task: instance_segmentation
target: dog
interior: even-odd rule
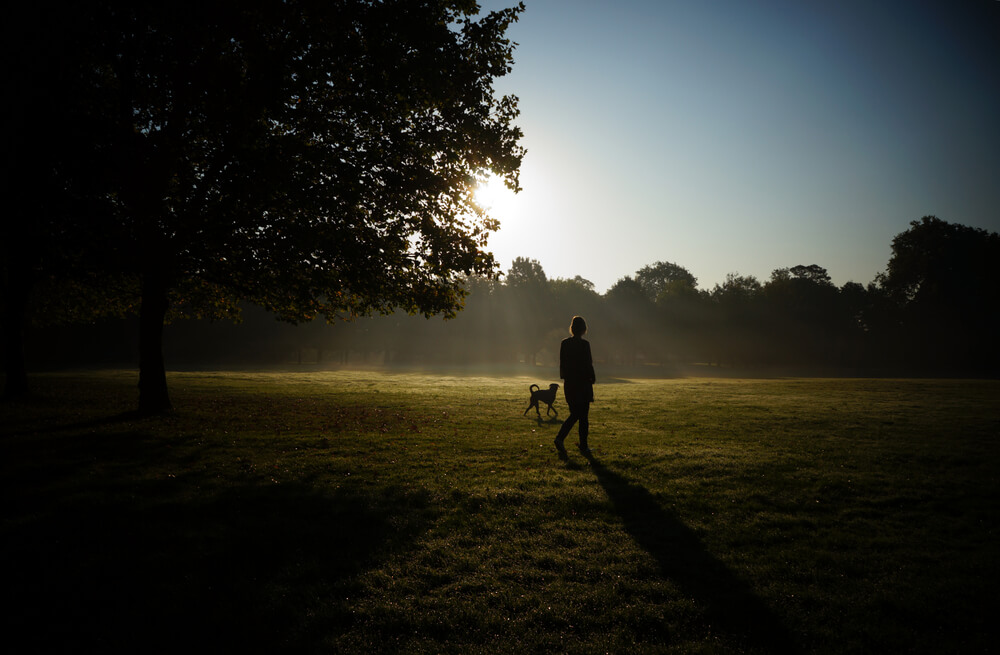
[[[556,400],[556,396],[559,384],[550,384],[548,389],[543,390],[536,384],[529,385],[530,397],[529,405],[523,415],[526,415],[531,408],[534,407],[539,419],[541,419],[539,402],[543,402],[547,404],[547,417],[551,411],[558,417],[558,411],[554,409],[553,404]]]

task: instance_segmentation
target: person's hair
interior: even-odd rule
[[[574,316],[571,323],[570,331],[573,336],[581,336],[587,332],[587,326],[583,317],[579,316]]]

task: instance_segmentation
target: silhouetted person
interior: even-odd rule
[[[564,441],[574,424],[579,423],[579,449],[585,454],[589,454],[588,440],[589,426],[589,408],[594,399],[593,385],[596,381],[591,352],[590,345],[583,337],[587,330],[586,322],[581,316],[574,316],[570,328],[572,336],[563,340],[560,349],[560,376],[564,381],[564,390],[566,401],[570,411],[568,418],[564,421],[555,440],[555,445],[559,451],[564,451]]]

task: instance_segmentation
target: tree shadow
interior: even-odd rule
[[[708,551],[697,535],[674,515],[664,509],[648,490],[606,467],[589,453],[586,458],[632,538],[656,560],[664,577],[675,583],[680,590],[705,608],[705,617],[710,629],[728,635],[743,648],[778,653],[796,653],[800,650],[781,621],[754,592],[753,588]]]
[[[410,546],[427,525],[436,510],[425,492],[393,488],[373,490],[360,483],[333,488],[306,480],[278,482],[248,470],[245,483],[219,482],[214,472],[194,465],[176,477],[122,481],[111,475],[66,496],[35,492],[14,499],[0,534],[7,617],[14,629],[6,635],[17,647],[33,652],[310,652],[322,649],[325,641],[349,630],[355,621],[349,599],[360,595],[360,576]],[[136,448],[131,465],[141,466],[166,453],[155,448],[142,455]],[[155,442],[135,433],[117,436],[112,443]],[[66,468],[53,474],[68,477],[73,473]]]
[[[150,415],[142,413],[136,410],[110,415],[102,416],[70,423],[56,424],[26,429],[20,432],[21,435],[40,435],[63,432],[90,430],[147,419]]]

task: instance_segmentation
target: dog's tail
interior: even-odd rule
[[[533,393],[535,391],[540,389],[540,387],[536,384],[531,384],[529,387],[529,391]]]

